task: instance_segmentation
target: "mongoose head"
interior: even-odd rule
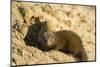
[[[45,35],[44,36],[47,41],[47,46],[49,47],[53,45],[55,41],[55,34],[54,36],[53,32],[47,32],[43,34]]]

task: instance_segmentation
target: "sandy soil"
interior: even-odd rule
[[[27,33],[28,29],[29,26],[35,23],[34,20],[33,18],[32,20],[32,16],[37,17],[42,17],[41,21],[47,21],[48,25],[49,31],[69,30],[74,32],[78,34],[82,40],[83,42],[84,47],[88,56],[88,61],[94,61],[95,59],[95,44],[96,46],[95,39],[95,19],[95,7],[93,6],[88,6],[72,5],[52,4],[40,3],[22,2],[12,2],[12,35],[12,65],[23,65],[38,64],[55,63],[71,62],[75,62],[76,60],[72,55],[66,54],[59,51],[52,50],[48,52],[44,52],[37,48],[33,46],[26,45],[24,41],[24,39]],[[20,7],[25,9],[22,9],[20,12]]]

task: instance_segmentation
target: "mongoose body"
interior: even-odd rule
[[[71,54],[79,59],[79,61],[87,61],[87,57],[84,47],[80,38],[78,35],[71,31],[63,30],[59,31],[50,33],[51,32],[49,32],[45,34],[45,37],[47,37],[47,45],[46,43],[48,50],[60,50],[66,53],[71,53]],[[43,49],[45,49],[44,47]]]

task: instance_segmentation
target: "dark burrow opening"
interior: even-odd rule
[[[45,45],[47,44],[47,40],[44,36],[44,33],[47,32],[47,22],[45,21],[41,22],[39,17],[36,17],[34,18],[35,24],[33,24],[29,27],[26,35],[24,39],[24,40],[26,44],[27,45],[36,47],[42,50],[44,50],[44,47],[47,47]]]

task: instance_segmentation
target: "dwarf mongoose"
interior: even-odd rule
[[[82,42],[79,36],[73,32],[72,31],[62,30],[54,32],[48,32],[47,27],[47,22],[40,22],[38,18],[36,18],[35,21],[36,23],[32,26],[30,27],[28,32],[24,40],[27,42],[25,43],[29,42],[27,43],[33,45],[33,42],[35,46],[36,44],[36,47],[44,51],[55,50],[63,51],[65,53],[69,53],[71,54],[79,60],[77,61],[87,61],[88,57],[87,59],[87,55],[82,43]]]

